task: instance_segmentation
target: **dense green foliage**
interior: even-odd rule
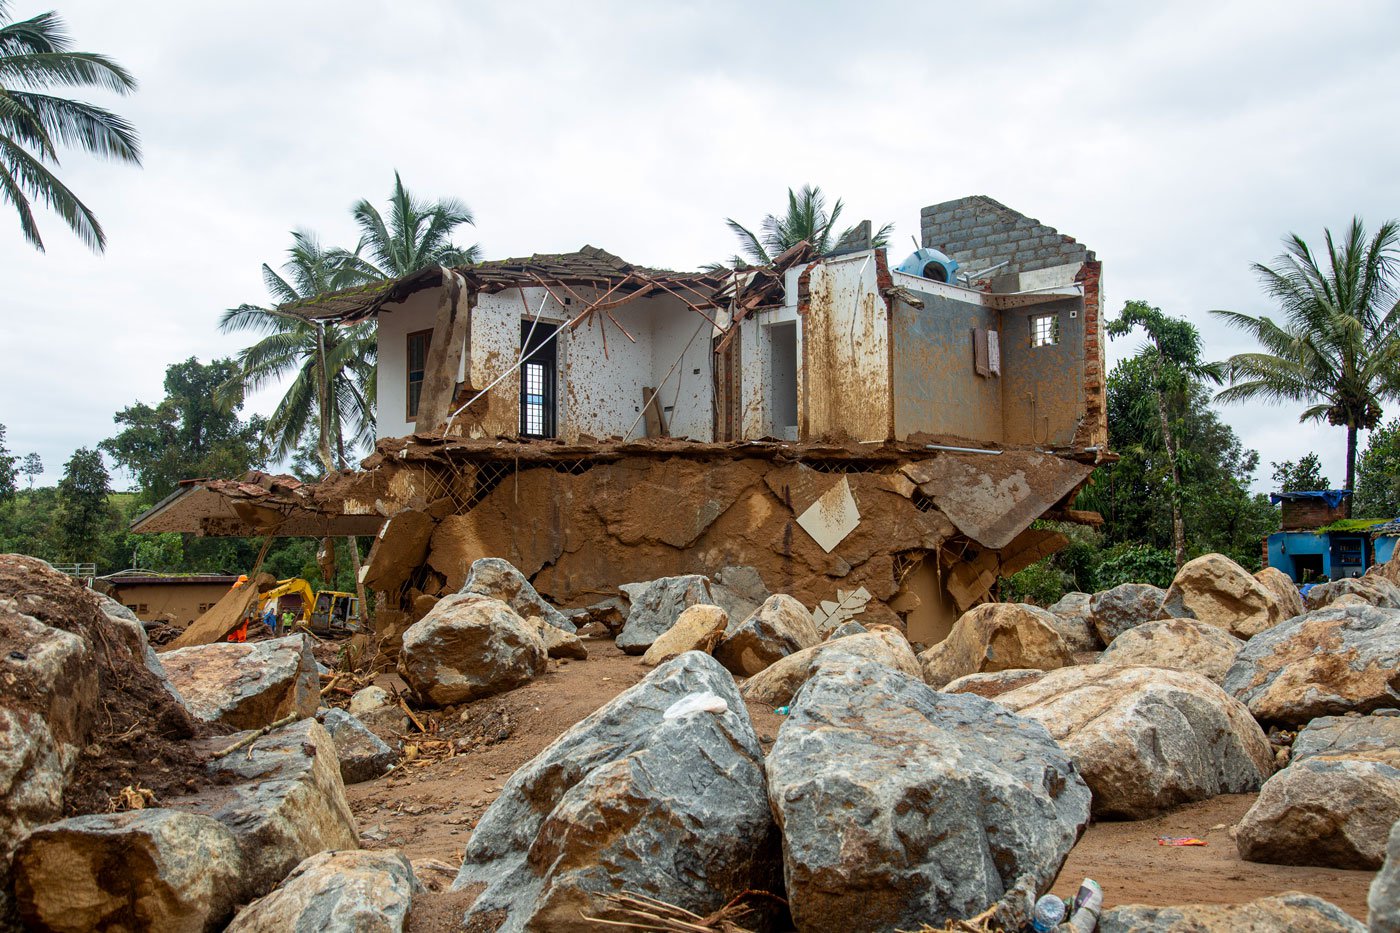
[[[73,51],[62,21],[53,11],[19,21],[12,20],[8,0],[0,0],[0,200],[15,208],[25,240],[42,252],[44,246],[34,214],[34,202],[53,210],[86,245],[101,253],[107,239],[93,212],[54,174],[60,147],[76,147],[97,156],[140,165],[140,146],[135,128],[116,114],[95,105],[50,93],[55,88],[98,88],[123,95],[136,89],[135,79],[114,61],[100,54]]]
[[[1390,519],[1400,517],[1400,417],[1376,428],[1370,435],[1367,446],[1360,456],[1357,468],[1357,481],[1353,506],[1353,516],[1360,518],[1379,518]]]
[[[1274,462],[1270,464],[1273,469],[1272,478],[1274,490],[1282,492],[1295,491],[1310,491],[1331,489],[1330,480],[1322,473],[1320,459],[1317,454],[1309,452],[1297,461]]]
[[[6,446],[5,441],[6,427],[0,424],[0,503],[13,497],[16,491],[16,479],[18,470],[16,466],[18,458],[12,455]]]

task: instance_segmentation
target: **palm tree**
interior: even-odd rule
[[[480,246],[458,247],[451,242],[452,232],[463,224],[474,225],[474,218],[469,208],[458,199],[448,198],[430,202],[416,198],[406,189],[396,170],[394,190],[390,197],[388,222],[369,200],[361,200],[352,206],[352,214],[361,231],[361,240],[355,252],[335,251],[334,260],[368,280],[396,278],[435,264],[450,266],[471,264],[480,258]]]
[[[1204,362],[1201,358],[1201,340],[1198,330],[1186,320],[1171,317],[1142,301],[1128,301],[1117,318],[1107,324],[1106,331],[1112,337],[1127,335],[1134,327],[1141,327],[1148,339],[1135,356],[1145,370],[1149,391],[1136,402],[1154,414],[1170,475],[1168,494],[1171,507],[1174,557],[1178,570],[1185,562],[1186,550],[1181,472],[1183,453],[1177,439],[1180,417],[1172,414],[1182,410],[1184,401],[1193,387],[1202,382],[1219,384],[1225,381],[1222,364]]]
[[[100,54],[70,51],[70,41],[57,14],[50,11],[22,21],[11,21],[8,0],[0,0],[0,199],[15,207],[24,239],[42,253],[44,246],[33,211],[33,200],[53,210],[84,243],[97,252],[105,250],[106,236],[95,215],[51,170],[59,165],[58,146],[75,146],[98,156],[140,165],[139,138],[133,126],[119,116],[91,104],[43,92],[55,87],[98,87],[124,95],[137,87],[134,78],[114,61]]]
[[[309,433],[315,436],[318,454],[326,474],[349,465],[346,446],[347,433],[352,446],[373,444],[374,430],[377,341],[374,325],[367,323],[342,325],[310,320],[282,307],[364,281],[363,275],[346,262],[357,254],[322,247],[313,232],[296,230],[283,276],[264,263],[263,280],[276,306],[268,307],[246,304],[223,312],[219,325],[222,332],[254,331],[264,336],[238,354],[239,373],[219,389],[219,396],[226,404],[265,385],[293,377],[267,424],[280,459],[294,455]],[[364,606],[356,537],[348,537],[358,593]],[[323,544],[327,554],[334,554],[328,538]]]
[[[1262,348],[1260,352],[1238,354],[1227,360],[1231,385],[1216,396],[1222,402],[1261,400],[1273,403],[1296,402],[1308,404],[1299,421],[1323,421],[1347,430],[1346,489],[1354,488],[1358,431],[1374,429],[1382,417],[1381,401],[1400,395],[1400,306],[1397,302],[1397,273],[1400,269],[1400,226],[1394,220],[1384,223],[1368,242],[1363,222],[1355,216],[1338,243],[1329,229],[1325,230],[1326,253],[1321,262],[1301,236],[1291,234],[1273,265],[1253,264],[1266,292],[1279,306],[1281,321],[1230,311],[1211,312],[1253,336]]]
[[[828,214],[823,193],[819,187],[804,185],[798,193],[788,188],[788,206],[784,216],[767,215],[762,224],[762,234],[758,235],[731,218],[726,218],[726,223],[739,239],[744,256],[733,259],[734,266],[743,266],[746,260],[759,265],[768,265],[785,250],[805,240],[820,254],[829,253],[853,228],[848,228],[836,234],[836,225],[844,206],[839,197]],[[873,237],[873,246],[886,246],[893,224],[885,224]]]

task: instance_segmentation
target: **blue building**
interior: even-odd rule
[[[1368,525],[1349,521],[1351,491],[1347,490],[1290,491],[1270,495],[1271,502],[1283,505],[1282,529],[1267,538],[1267,564],[1282,571],[1299,585],[1360,576],[1371,566],[1392,559],[1400,532],[1400,520]]]

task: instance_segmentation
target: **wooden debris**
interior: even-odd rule
[[[751,933],[752,929],[738,923],[754,914],[756,910],[747,902],[753,899],[770,899],[781,902],[781,898],[767,892],[745,891],[708,916],[702,916],[643,894],[632,892],[602,895],[602,899],[610,905],[617,916],[629,918],[625,920],[604,919],[581,913],[585,920],[602,925],[667,933]]]
[[[297,720],[297,714],[293,712],[270,724],[252,732],[225,748],[210,755],[211,759],[221,758],[233,752],[250,745],[259,738],[274,730],[290,724]]]

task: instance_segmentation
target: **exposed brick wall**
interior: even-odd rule
[[[984,195],[974,195],[923,208],[921,212],[922,245],[940,250],[957,260],[969,272],[976,273],[1003,262],[1007,262],[995,274],[1030,271],[1058,265],[1095,260],[1095,255],[1082,244],[1035,219],[1029,218]]]
[[[1316,529],[1350,517],[1350,498],[1343,500],[1337,509],[1330,508],[1322,499],[1285,500],[1282,504],[1281,526],[1284,531]]]
[[[1101,277],[1102,264],[1093,260],[1086,262],[1076,277],[1084,291],[1084,369],[1083,373],[1085,408],[1084,417],[1074,439],[1074,447],[1102,446],[1106,448],[1108,444],[1104,345],[1101,339],[1102,297]]]

